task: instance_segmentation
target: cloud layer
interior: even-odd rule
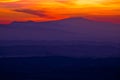
[[[95,20],[111,22],[118,23],[120,23],[119,21],[120,17],[120,1],[118,0],[0,0],[0,23],[8,23],[14,21],[28,21],[26,20],[41,21],[54,20],[61,19],[69,17],[79,16]]]

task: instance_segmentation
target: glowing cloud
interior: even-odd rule
[[[79,16],[91,19],[103,21],[115,22],[120,23],[118,20],[119,20],[120,16],[120,0],[0,0],[0,19],[0,23],[1,23],[6,20],[8,21],[15,21],[19,19],[19,18],[18,17],[29,15],[31,18],[25,17],[21,17],[24,18],[26,20],[32,19],[34,21],[41,21],[54,20],[61,19],[69,17]],[[11,17],[3,17],[9,15]],[[21,21],[22,19],[20,17],[20,19]],[[14,17],[14,20],[13,19],[12,17]],[[9,12],[6,12],[7,11]]]
[[[0,2],[15,2],[20,0],[0,0]]]

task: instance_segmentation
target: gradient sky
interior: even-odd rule
[[[44,21],[53,20],[57,20],[70,17],[77,17],[75,16],[87,18],[92,20],[108,22],[120,23],[120,0],[0,0],[0,24],[9,23],[14,21],[18,21],[22,22],[27,21]]]

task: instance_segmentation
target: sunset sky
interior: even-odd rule
[[[31,21],[37,21],[37,22],[41,21],[56,20],[72,17],[82,17],[93,20],[106,22],[119,23],[120,23],[120,0],[0,0],[0,24],[5,24],[10,23],[16,21],[20,22]]]

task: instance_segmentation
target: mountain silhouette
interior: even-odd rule
[[[98,57],[102,56],[113,56],[120,56],[119,53],[119,44],[115,45],[107,44],[106,46],[106,43],[120,43],[120,25],[118,24],[109,23],[92,21],[87,19],[82,18],[78,18],[74,17],[76,18],[69,18],[55,21],[39,22],[27,21],[29,22],[14,22],[8,25],[0,25],[0,56],[16,56],[41,56],[51,56],[55,55],[60,56],[58,55],[67,56],[77,57],[84,56],[89,57],[94,56]],[[65,45],[68,44],[65,42],[68,42],[69,45]],[[73,42],[75,39],[76,43]],[[27,41],[29,40],[33,42],[31,42]],[[60,40],[57,42],[55,41]],[[46,41],[48,42],[43,42]],[[81,44],[76,44],[79,43]]]
[[[8,25],[0,25],[0,40],[79,40],[96,41],[108,41],[119,42],[120,40],[120,24],[107,23],[103,22],[98,22],[94,21],[79,17],[73,17],[75,18],[70,18],[59,20],[54,21],[40,22],[35,22],[31,21],[25,22],[14,22]]]

